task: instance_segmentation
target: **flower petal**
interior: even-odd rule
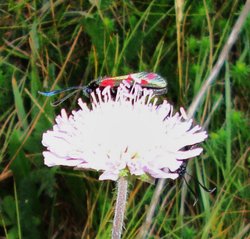
[[[54,166],[58,165],[69,166],[79,169],[88,169],[101,171],[100,180],[117,180],[121,171],[125,169],[129,170],[130,174],[138,176],[148,174],[152,177],[157,178],[168,178],[175,179],[180,175],[177,173],[183,161],[201,154],[203,148],[197,148],[189,147],[204,141],[207,137],[207,133],[202,130],[200,126],[192,126],[193,120],[188,118],[183,108],[180,109],[180,113],[173,113],[173,106],[169,104],[166,100],[161,104],[157,106],[157,99],[153,99],[153,92],[142,88],[137,85],[131,86],[127,83],[126,85],[121,84],[114,99],[109,86],[102,91],[98,89],[91,94],[92,100],[91,108],[79,98],[78,102],[80,109],[68,116],[64,108],[56,118],[56,123],[52,129],[43,134],[42,144],[46,147],[46,151],[43,153],[45,164],[49,166]]]

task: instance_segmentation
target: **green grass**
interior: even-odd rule
[[[1,1],[0,28],[0,180],[0,236],[8,239],[71,238],[110,238],[112,224],[115,186],[114,182],[99,182],[97,173],[89,172],[79,172],[63,168],[47,168],[43,163],[41,138],[43,132],[52,127],[55,115],[59,113],[61,108],[66,108],[68,112],[77,107],[76,103],[80,93],[75,95],[58,107],[51,107],[50,102],[59,98],[47,99],[36,92],[85,84],[99,76],[110,75],[119,75],[141,71],[154,71],[168,79],[168,93],[165,97],[177,107],[183,106],[187,109],[211,70],[243,6],[243,1],[233,0],[227,1],[223,4],[219,1],[185,1],[182,21],[176,20],[174,1],[116,1],[112,0],[92,1]],[[217,190],[212,194],[206,193],[192,179],[189,184],[197,193],[199,202],[193,207],[194,197],[188,190],[186,195],[183,211],[181,211],[182,184],[183,180],[167,181],[148,232],[148,239],[165,238],[203,238],[246,238],[250,231],[249,220],[249,207],[250,189],[248,180],[250,159],[249,113],[250,41],[250,19],[249,16],[240,35],[218,77],[209,90],[195,117],[196,122],[206,125],[209,138],[203,145],[205,150],[201,157],[190,161],[188,172],[211,188],[216,186]],[[135,180],[131,183],[123,238],[130,239],[138,237],[154,192],[155,186]]]

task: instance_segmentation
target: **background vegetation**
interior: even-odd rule
[[[47,0],[40,1],[22,0],[0,1],[0,172],[0,237],[9,239],[22,238],[32,239],[47,238],[109,238],[112,224],[115,183],[98,181],[98,174],[91,172],[79,172],[64,168],[47,168],[43,163],[41,139],[43,132],[52,127],[55,116],[63,106],[68,111],[77,107],[76,101],[81,94],[75,95],[58,107],[54,108],[49,104],[51,100],[38,94],[38,90],[45,91],[86,84],[92,79],[105,75],[119,75],[142,71],[155,71],[168,79],[167,99],[175,104],[177,108],[181,105],[187,108],[207,77],[241,10],[245,1],[235,0],[223,1],[215,0],[186,1],[178,15],[175,10],[175,1],[149,1],[81,0],[77,1]],[[249,134],[250,40],[250,18],[248,18],[239,38],[233,48],[226,64],[216,81],[211,87],[195,118],[205,126],[209,133],[209,138],[204,145],[205,150],[202,156],[190,162],[188,171],[211,188],[217,186],[217,191],[212,194],[206,193],[192,179],[189,184],[197,193],[199,202],[193,207],[194,197],[189,191],[185,199],[184,210],[180,212],[182,179],[166,183],[147,238],[246,238],[250,230],[249,218]],[[126,227],[123,237],[127,239],[137,238],[156,186],[134,180],[131,184],[126,219]]]

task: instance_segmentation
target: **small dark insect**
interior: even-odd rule
[[[66,89],[60,90],[56,90],[48,92],[38,92],[41,94],[49,97],[61,93],[74,90],[74,91],[67,95],[63,98],[51,104],[54,106],[57,106],[70,97],[78,91],[81,90],[86,97],[89,97],[92,92],[98,88],[102,89],[107,86],[111,86],[111,91],[115,94],[117,88],[121,82],[125,81],[131,86],[134,84],[139,84],[143,88],[151,89],[155,95],[161,95],[167,93],[167,82],[164,78],[159,75],[155,73],[149,72],[141,72],[137,73],[134,73],[126,75],[114,77],[100,77],[92,81],[86,86],[76,86],[70,87]]]
[[[186,174],[192,178],[195,182],[199,184],[199,186],[201,186],[206,192],[213,193],[216,189],[216,187],[212,188],[214,189],[209,189],[199,182],[198,179],[197,179],[191,175],[186,171],[187,166],[187,162],[185,161],[183,161],[183,163],[181,165],[174,173],[178,173],[181,178],[183,178],[183,179],[186,184],[188,188],[195,197],[195,200],[193,206],[195,206],[198,201],[198,199],[197,195],[194,191],[190,186],[187,181],[185,177],[185,173]]]

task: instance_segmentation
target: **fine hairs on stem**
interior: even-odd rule
[[[113,222],[112,235],[112,239],[120,239],[121,237],[123,225],[124,218],[126,206],[127,198],[128,186],[128,182],[126,178],[125,177],[121,177],[118,179],[117,186],[117,196],[115,208],[115,213]]]

